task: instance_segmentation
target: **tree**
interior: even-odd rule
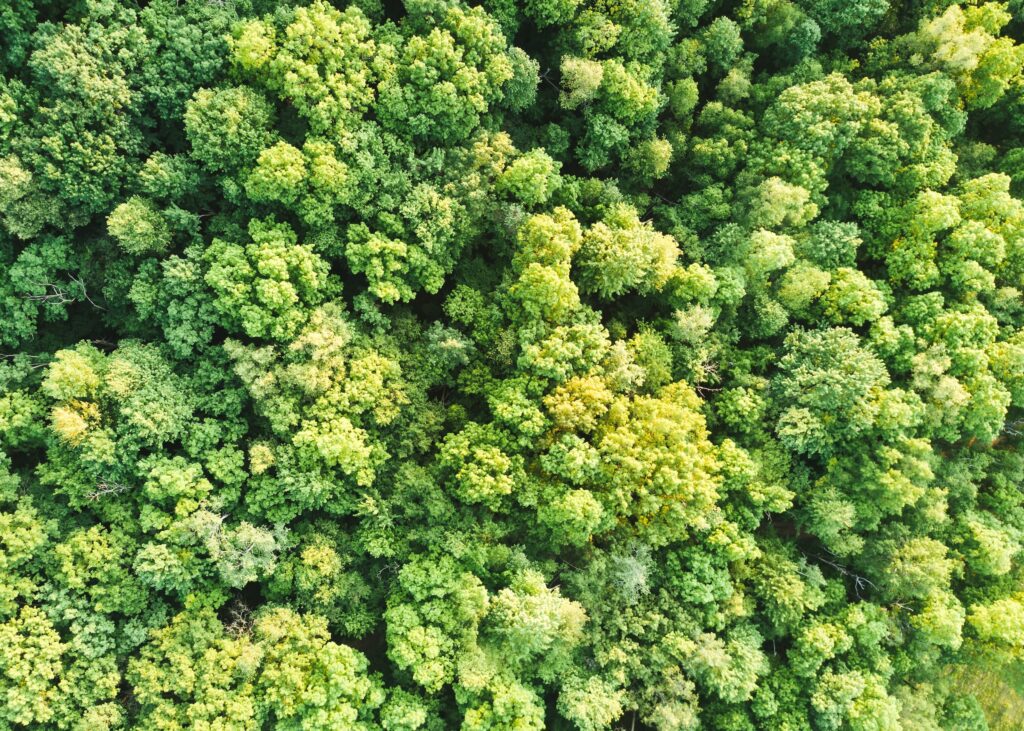
[[[635,288],[641,292],[656,291],[665,285],[673,272],[679,252],[678,245],[672,238],[643,225],[634,210],[624,205],[610,210],[607,216],[585,232],[576,263],[580,270],[581,280],[586,289],[607,298]]]
[[[513,78],[513,69],[503,38],[492,20],[480,9],[465,11],[454,7],[445,14],[440,25],[425,35],[412,35],[397,51],[394,72],[381,80],[376,111],[386,129],[406,134],[425,143],[447,144],[466,140],[479,125],[483,114],[503,97],[502,86]]]
[[[0,625],[0,635],[6,648],[0,667],[2,682],[0,686],[4,699],[4,724],[10,726],[49,722],[53,718],[60,694],[59,681],[63,669],[61,660],[65,647],[45,615],[38,609],[29,606],[21,609],[17,616]]]
[[[884,365],[874,354],[861,346],[858,337],[848,329],[834,328],[815,332],[797,333],[790,337],[786,353],[779,362],[780,373],[774,385],[777,401],[782,407],[778,419],[777,430],[784,444],[801,453],[831,455],[839,439],[846,439],[873,428],[880,404],[878,399],[890,381]]]
[[[267,219],[251,221],[248,228],[252,243],[241,245],[215,239],[202,255],[209,267],[204,278],[214,292],[213,307],[220,317],[220,322],[253,338],[288,340],[294,338],[308,315],[304,310],[321,302],[328,285],[327,264],[307,246],[297,245],[296,235],[288,225]]]
[[[270,128],[273,120],[272,110],[266,99],[248,86],[217,89],[202,89],[196,92],[187,104],[183,118],[187,137],[191,145],[191,155],[213,173],[232,173],[251,165],[272,139]]]
[[[480,621],[487,611],[489,594],[477,577],[459,567],[451,558],[442,557],[434,560],[423,558],[411,562],[402,568],[384,616],[388,634],[388,655],[398,668],[409,672],[415,682],[431,693],[453,681],[458,657],[476,642]]]
[[[316,134],[327,135],[344,133],[348,125],[369,108],[372,101],[371,91],[376,75],[369,62],[378,46],[370,36],[371,25],[358,7],[352,6],[343,13],[324,2],[315,2],[288,14],[289,23],[279,34],[271,16],[261,20],[251,19],[235,26],[229,45],[235,62],[244,71],[281,98],[290,100],[307,120]]]
[[[480,0],[238,2],[50,0],[0,6],[0,595],[0,731],[155,729],[611,730],[956,731],[984,728],[989,699],[961,674],[1007,690],[1024,651],[1024,455],[1024,243],[1021,1],[891,3],[884,0]]]
[[[113,210],[107,220],[108,231],[128,254],[160,253],[168,247],[171,237],[171,232],[161,213],[150,202],[138,197],[133,197]]]
[[[991,105],[1004,93],[1011,79],[1019,74],[1024,63],[1024,51],[1009,38],[997,38],[996,35],[1011,17],[1001,4],[988,3],[965,11],[958,6],[951,6],[941,15],[922,23],[912,42],[920,49],[930,54],[932,62],[955,77],[967,106],[983,108]]]

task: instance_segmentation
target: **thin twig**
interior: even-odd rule
[[[814,557],[818,560],[837,570],[843,575],[854,579],[854,586],[858,599],[860,599],[860,590],[866,587],[877,588],[873,581],[854,573],[847,568],[839,564],[829,560],[820,555]]]
[[[95,501],[105,496],[124,493],[130,489],[127,485],[116,483],[109,483],[104,481],[97,484],[97,489],[85,496],[91,501]]]

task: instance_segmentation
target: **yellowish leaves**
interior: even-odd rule
[[[236,61],[243,69],[252,72],[261,71],[272,59],[276,51],[275,42],[275,32],[272,26],[260,20],[250,20],[239,25],[229,42]]]
[[[584,289],[609,299],[633,289],[643,293],[662,290],[675,271],[680,251],[674,238],[655,229],[650,222],[641,222],[635,209],[625,204],[619,204],[612,207],[603,219],[586,231],[576,262],[580,272],[579,280]]]
[[[257,442],[250,447],[249,452],[249,468],[251,473],[255,475],[262,474],[272,467],[274,463],[274,456],[270,445],[264,442]]]
[[[80,445],[85,438],[88,431],[100,422],[100,411],[95,403],[73,400],[66,404],[55,407],[51,413],[51,423],[54,431],[62,440],[74,446]]]
[[[43,392],[56,400],[67,400],[77,398],[92,398],[102,383],[95,369],[97,364],[95,356],[100,354],[93,349],[89,349],[83,352],[76,350],[60,350],[47,370],[47,376],[42,385]]]
[[[602,378],[595,375],[571,378],[558,386],[542,399],[556,427],[567,431],[578,430],[585,433],[593,431],[597,426],[599,421],[607,412],[614,397]]]

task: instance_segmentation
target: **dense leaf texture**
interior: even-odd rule
[[[0,651],[0,730],[336,730],[967,731],[987,729],[984,710],[949,669],[1024,662],[1024,44],[1022,3],[936,0],[472,0],[13,1],[0,3]]]

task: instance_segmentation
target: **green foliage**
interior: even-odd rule
[[[1024,650],[1024,243],[1021,2],[602,0],[410,0],[394,2],[22,1],[0,6],[0,486],[0,730],[239,729],[694,731],[977,731],[1019,726]]]
[[[351,648],[331,642],[322,619],[299,616],[286,608],[269,608],[255,618],[243,618],[235,631],[227,631],[211,611],[181,613],[165,628],[154,632],[127,669],[141,707],[139,723],[141,728],[179,728],[228,724],[235,729],[257,729],[269,723],[285,729],[310,729],[331,726],[370,730],[374,709],[381,705],[383,693],[376,678],[368,675],[366,659]]]
[[[107,220],[108,231],[128,254],[159,253],[166,249],[170,242],[171,232],[162,215],[149,202],[137,197],[133,197],[114,208]]]
[[[448,10],[428,35],[412,35],[395,52],[394,66],[380,83],[376,111],[385,129],[405,134],[424,143],[442,143],[461,142],[471,135],[490,105],[503,99],[502,86],[513,78],[512,62],[505,49],[506,42],[493,20],[479,8],[467,10],[454,7]]]
[[[57,680],[61,671],[61,657],[65,649],[58,635],[41,610],[33,607],[24,607],[17,616],[0,625],[0,636],[5,648],[0,666],[3,680],[4,713],[3,719],[5,726],[12,727],[49,722],[54,716],[58,693]]]
[[[248,228],[253,243],[241,246],[215,238],[203,255],[209,267],[204,279],[214,292],[213,308],[221,317],[221,323],[254,338],[265,338],[279,341],[293,339],[305,319],[303,310],[319,303],[327,286],[327,264],[308,247],[298,244],[294,233],[289,226],[267,219],[251,221]]]
[[[633,208],[626,206],[616,206],[601,220],[585,232],[576,262],[580,270],[580,278],[585,289],[608,298],[635,288],[643,293],[660,290],[673,274],[679,252],[676,242],[670,237],[642,224]]]
[[[188,103],[183,118],[186,134],[191,147],[191,155],[211,172],[233,172],[252,163],[271,138],[270,129],[273,109],[261,95],[249,87],[229,87],[217,90],[203,89],[196,92]]]

